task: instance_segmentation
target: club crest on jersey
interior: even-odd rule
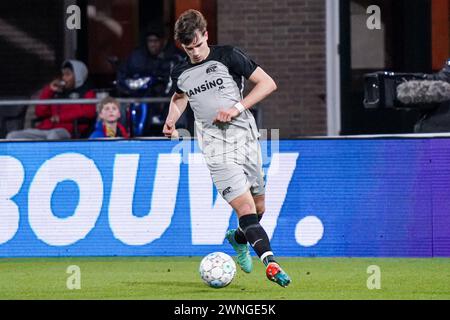
[[[232,188],[231,187],[227,187],[227,188],[223,190],[222,195],[224,196],[232,191]]]
[[[221,86],[223,83],[223,79],[219,78],[218,79],[210,81],[205,80],[205,83],[196,87],[196,88],[191,89],[188,91],[186,93],[188,97],[191,97],[202,92],[209,90],[218,86]]]
[[[217,64],[213,64],[211,65],[206,69],[206,73],[209,74],[217,71],[217,66],[218,68]]]

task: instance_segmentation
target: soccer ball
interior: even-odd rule
[[[199,268],[199,272],[202,279],[206,284],[214,288],[222,288],[230,284],[234,277],[236,273],[236,267],[235,263],[232,258],[228,255],[222,252],[215,252],[209,254],[203,258],[200,264]]]

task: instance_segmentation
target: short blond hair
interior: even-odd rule
[[[105,105],[111,103],[115,104],[118,108],[120,108],[120,104],[118,100],[113,97],[108,96],[104,98],[99,102],[99,103],[97,107],[97,113],[100,114],[102,110]]]

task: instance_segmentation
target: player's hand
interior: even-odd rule
[[[178,138],[179,136],[178,131],[176,130],[172,120],[168,120],[164,125],[163,129],[163,133],[165,137],[172,138]]]
[[[234,107],[231,108],[227,110],[219,109],[219,111],[218,113],[213,121],[213,122],[217,122],[226,123],[231,122],[231,120],[239,115],[240,113],[238,109]]]

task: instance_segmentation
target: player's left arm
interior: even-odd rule
[[[275,82],[261,67],[257,67],[254,71],[249,78],[250,82],[251,82],[255,85],[251,91],[247,95],[240,103],[247,109],[252,107],[261,101],[277,89],[277,86]]]
[[[277,89],[277,85],[270,75],[267,74],[262,68],[258,66],[254,71],[249,78],[249,81],[255,85],[250,92],[246,96],[243,100],[238,103],[234,105],[234,107],[227,110],[220,110],[217,115],[215,120],[221,122],[229,122],[236,117],[245,110],[252,107],[261,101]]]

